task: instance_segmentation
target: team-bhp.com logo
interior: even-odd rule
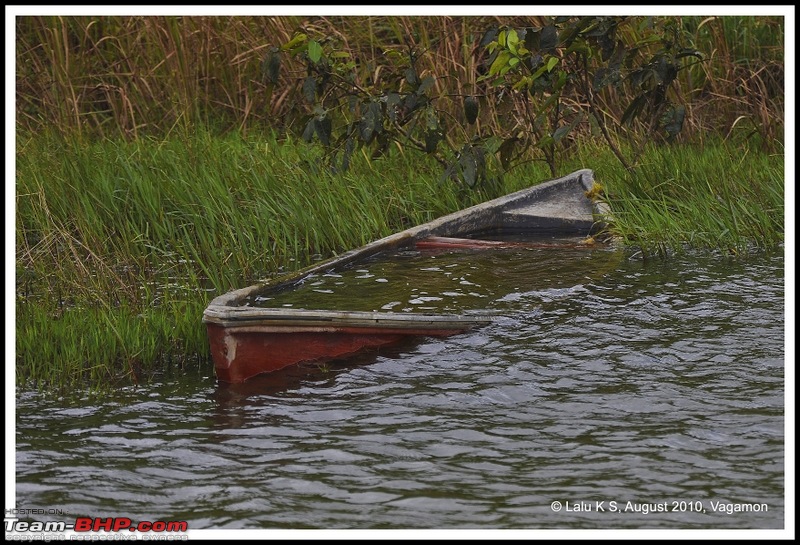
[[[185,521],[143,521],[136,523],[131,519],[126,517],[106,518],[99,518],[81,517],[76,519],[74,525],[59,521],[41,522],[31,522],[9,519],[4,520],[6,532],[40,532],[55,533],[68,531],[81,532],[125,532],[154,532],[158,533],[173,532],[186,532],[189,524]]]

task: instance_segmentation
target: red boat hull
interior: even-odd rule
[[[459,333],[466,329],[405,329],[361,327],[334,327],[249,326],[227,327],[213,323],[207,323],[209,342],[218,380],[228,383],[240,383],[259,374],[272,372],[297,363],[328,360],[354,354],[364,349],[395,343],[410,335],[443,337]]]

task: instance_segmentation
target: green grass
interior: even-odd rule
[[[640,247],[646,255],[663,254],[681,251],[688,248],[737,254],[777,247],[784,239],[784,161],[782,155],[771,155],[740,145],[716,143],[703,146],[680,145],[647,149],[639,166],[634,172],[628,172],[611,165],[607,168],[599,166],[597,175],[607,191],[607,198],[614,215],[611,232],[623,238],[627,244]]]
[[[372,159],[356,153],[348,173],[334,173],[324,166],[319,147],[270,137],[215,136],[202,132],[193,136],[90,143],[45,136],[21,137],[17,141],[16,308],[17,381],[20,386],[52,389],[97,388],[148,380],[154,375],[194,365],[211,371],[201,315],[213,296],[289,271],[469,205],[550,178],[548,166],[533,161],[505,176],[501,185],[488,191],[467,191],[452,182],[441,182],[441,166],[418,154],[405,155],[394,149],[386,158]],[[694,247],[733,252],[779,244],[783,236],[783,159],[727,142],[702,147],[677,146],[647,150],[636,173],[626,173],[606,147],[588,144],[569,150],[559,176],[581,168],[593,168],[615,212],[612,232],[649,254]]]
[[[17,381],[58,387],[78,385],[88,378],[93,385],[140,378],[158,367],[157,362],[208,353],[200,319],[204,308],[212,296],[307,265],[312,259],[328,257],[517,187],[500,188],[492,194],[463,190],[451,183],[440,183],[441,169],[435,162],[398,153],[376,161],[357,154],[348,173],[333,173],[323,165],[321,149],[304,143],[278,142],[273,138],[214,137],[205,132],[191,137],[87,144],[54,137],[20,138],[17,156]],[[544,167],[533,179],[546,178]]]

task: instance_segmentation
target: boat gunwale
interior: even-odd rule
[[[249,307],[227,307],[223,309],[209,309],[204,317],[206,322],[225,326],[252,325],[275,326],[316,325],[330,327],[378,327],[417,328],[424,325],[457,329],[475,325],[492,323],[492,316],[410,313],[359,311],[338,311],[294,309],[257,308]]]
[[[467,232],[476,232],[500,227],[502,212],[525,206],[549,191],[554,191],[573,180],[577,180],[586,192],[592,189],[595,175],[591,169],[581,169],[568,175],[543,182],[495,199],[478,204],[374,241],[355,250],[351,250],[286,275],[227,292],[214,298],[204,311],[203,322],[229,326],[261,319],[273,323],[281,313],[287,313],[287,309],[238,306],[236,302],[246,298],[254,293],[270,288],[277,290],[287,288],[310,275],[330,271],[384,251],[409,245],[415,241],[428,236],[454,236],[457,231],[464,233],[471,220],[477,227]],[[298,309],[291,309],[290,320],[323,319],[331,323],[335,316],[363,313],[372,316],[372,320],[391,320],[397,313],[361,311],[333,311]],[[487,318],[453,315],[409,313],[400,315],[418,324],[427,319],[441,317],[446,320],[459,319],[465,325],[487,323]],[[601,218],[592,225],[600,224],[607,213],[607,207],[602,203],[592,202],[592,216]]]

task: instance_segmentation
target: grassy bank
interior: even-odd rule
[[[106,141],[91,144],[41,136],[18,140],[16,252],[17,274],[17,383],[42,387],[105,386],[119,382],[146,380],[153,373],[192,365],[210,369],[206,337],[199,317],[210,299],[218,294],[296,268],[460,208],[550,178],[548,167],[533,161],[505,176],[501,185],[479,191],[463,189],[453,182],[441,183],[441,168],[420,154],[405,155],[397,150],[379,159],[356,155],[347,173],[335,173],[322,166],[320,148],[300,142],[279,142],[271,137],[212,136],[202,133],[189,138],[141,139],[132,142]],[[613,233],[651,253],[691,246],[734,252],[776,246],[783,238],[783,159],[754,149],[719,143],[699,147],[677,146],[648,149],[639,172],[625,172],[607,148],[586,144],[565,161],[563,175],[580,168],[593,168],[616,215]]]
[[[744,146],[710,144],[705,146],[651,147],[645,155],[645,159],[634,172],[600,166],[598,170],[609,174],[603,177],[614,216],[612,231],[622,237],[629,246],[640,247],[644,255],[665,254],[689,248],[717,251],[732,255],[773,247],[781,243],[784,235],[784,155],[762,153]]]
[[[322,152],[318,147],[266,138],[214,137],[204,133],[187,138],[86,144],[57,137],[20,139],[17,156],[17,365],[19,382],[62,386],[82,384],[85,378],[97,386],[117,379],[138,380],[172,362],[202,361],[208,349],[199,317],[208,301],[215,295],[340,252],[514,188],[497,188],[493,194],[461,190],[453,183],[440,183],[441,168],[417,155],[410,159],[398,153],[378,161],[355,155],[350,171],[338,175],[320,166]],[[533,179],[545,178],[544,167]]]

